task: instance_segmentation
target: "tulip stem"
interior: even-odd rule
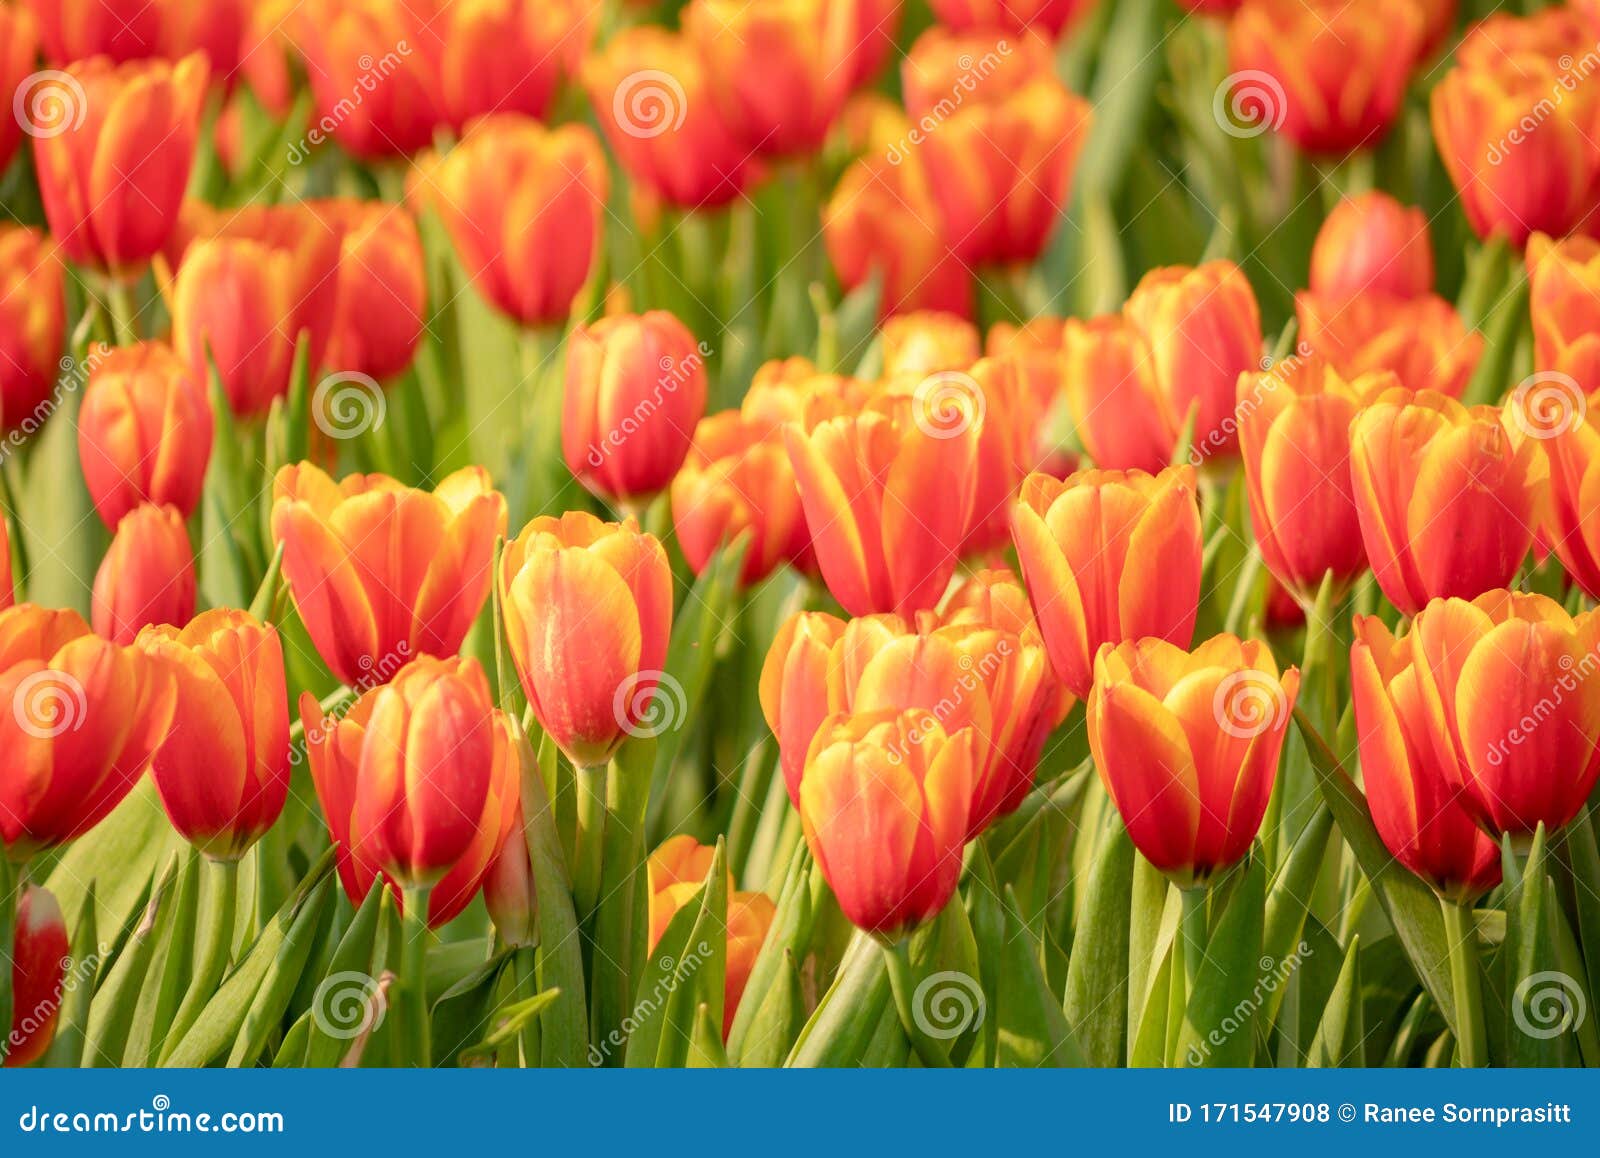
[[[623,1054],[616,1047],[626,1042],[625,1026],[634,997],[634,986],[645,960],[647,927],[645,882],[646,824],[655,745],[650,739],[634,739],[623,745],[605,779],[605,822],[600,887],[591,927],[593,949],[591,957],[591,1043],[606,1043],[606,1058],[619,1065]]]
[[[115,341],[119,345],[129,345],[138,341],[137,322],[130,285],[114,275],[106,278],[103,285],[105,305]]]
[[[572,883],[574,906],[580,920],[585,919],[593,912],[600,894],[607,806],[608,764],[576,768],[574,772],[577,828],[573,852]]]
[[[182,1040],[217,990],[231,958],[238,888],[238,862],[203,859],[203,883],[206,902],[203,907],[203,923],[190,983],[166,1033],[160,1059],[164,1064]]]
[[[920,1018],[914,999],[916,990],[915,977],[909,951],[909,940],[903,937],[883,947],[894,1003],[902,1026],[918,1057],[925,1066],[932,1068],[948,1068],[952,1064],[944,1044],[930,1036],[922,1024],[928,1018],[925,1010]]]
[[[1463,1067],[1482,1067],[1488,1063],[1485,1022],[1475,923],[1471,906],[1447,900],[1442,901],[1445,930],[1449,946],[1449,962],[1456,1008],[1456,1028],[1460,1062]]]
[[[1186,994],[1192,996],[1195,990],[1200,969],[1205,957],[1209,939],[1209,927],[1207,913],[1209,888],[1203,884],[1181,890],[1182,904],[1181,927],[1184,950],[1183,954],[1185,989]]]
[[[422,1067],[431,1066],[430,1029],[426,987],[426,952],[429,934],[427,916],[432,886],[408,886],[403,889],[402,960],[402,1015],[397,1026],[401,1048],[399,1059],[402,1063]]]
[[[23,882],[23,873],[8,859],[4,845],[0,842],[0,1033],[9,1034],[12,1025],[14,1000],[12,970],[9,964],[13,957],[16,913]],[[0,1062],[3,1062],[9,1045],[9,1037],[0,1037]]]

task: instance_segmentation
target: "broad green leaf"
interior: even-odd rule
[[[1304,1063],[1307,1068],[1323,1068],[1341,1066],[1361,1066],[1365,1038],[1361,994],[1360,937],[1352,937],[1334,987],[1327,1001],[1320,1025]]]
[[[245,1013],[227,1061],[229,1068],[252,1065],[267,1047],[269,1036],[279,1028],[294,992],[325,928],[335,886],[325,878],[312,892],[307,902],[296,916],[280,948],[265,973]]]
[[[1205,952],[1186,997],[1184,1021],[1177,1035],[1175,1061],[1186,1066],[1235,1066],[1251,1064],[1254,1047],[1254,1021],[1259,1003],[1255,996],[1261,969],[1266,869],[1258,858],[1236,870],[1244,873],[1211,929]]]
[[[1122,822],[1114,817],[1102,829],[1099,846],[1086,888],[1087,896],[1075,934],[1067,975],[1064,1011],[1089,1065],[1113,1068],[1124,1061],[1127,1033],[1130,926],[1133,920],[1132,901],[1135,852]]]
[[[118,1066],[122,1063],[133,1018],[158,942],[158,920],[177,873],[178,855],[174,854],[152,890],[141,920],[122,949],[91,1005],[84,1046],[84,1062],[93,1067]]]
[[[1061,1006],[1052,993],[1043,973],[1038,940],[1028,931],[1019,912],[1015,894],[1009,883],[1004,890],[1003,905],[1006,923],[1003,950],[998,961],[998,991],[993,1015],[997,1023],[997,1061],[1001,1066],[1058,1067],[1083,1065],[1084,1057]]]
[[[785,1064],[797,1068],[851,1066],[860,1065],[885,1016],[893,1020],[894,1032],[905,1042],[892,1002],[889,978],[880,946],[870,935],[858,931],[852,940],[834,980],[803,1029]]]
[[[164,904],[157,920],[156,948],[130,1024],[123,1062],[126,1067],[145,1067],[156,1064],[169,1027],[186,990],[193,964],[192,954],[199,907],[200,855],[191,849],[184,853],[169,902]]]
[[[368,893],[342,937],[314,993],[310,1012],[314,1018],[307,1031],[304,1065],[319,1068],[335,1066],[347,1050],[349,1041],[373,1023],[386,1009],[378,989],[378,967],[374,957],[383,906],[393,904],[387,884],[378,883]]]
[[[795,1022],[788,981],[810,940],[814,911],[811,901],[811,858],[804,850],[794,857],[777,900],[772,923],[754,962],[728,1036],[727,1045],[729,1056],[740,1064],[781,1065],[805,1019]],[[746,1058],[747,1042],[752,1055]]]

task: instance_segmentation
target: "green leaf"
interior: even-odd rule
[[[229,1068],[252,1065],[267,1048],[269,1036],[279,1027],[308,962],[325,930],[325,920],[331,913],[330,904],[335,887],[332,881],[325,880],[313,890],[308,901],[294,919],[282,944],[265,973],[245,1013],[227,1061]]]
[[[718,1068],[729,1068],[729,1062],[722,1038],[722,1024],[714,1015],[708,1003],[702,1003],[695,1009],[694,1030],[687,1058],[687,1067],[693,1069]]]
[[[1561,968],[1555,922],[1556,897],[1548,875],[1547,838],[1542,824],[1537,830],[1519,875],[1513,855],[1507,851],[1508,871],[1506,964],[1507,968],[1506,1033],[1507,1064],[1526,1068],[1568,1065],[1574,1060],[1572,1029],[1592,1008],[1579,978]]]
[[[79,919],[83,905],[92,893],[96,907],[95,922],[100,929],[122,929],[145,902],[156,870],[186,846],[167,820],[152,782],[147,776],[105,820],[68,847],[46,879],[46,887],[56,896],[70,927]]]
[[[888,973],[880,945],[870,935],[858,930],[853,938],[833,982],[807,1022],[785,1064],[797,1068],[821,1068],[860,1065],[886,1016],[891,1020],[902,1045],[901,1057],[908,1047],[894,1010]]]
[[[789,982],[810,940],[814,915],[811,894],[812,862],[808,851],[801,850],[793,859],[777,900],[772,923],[754,962],[728,1036],[727,1047],[729,1056],[740,1064],[763,1066],[781,1065],[804,1022],[803,1006],[797,1022]]]
[[[91,1002],[99,979],[107,967],[106,957],[113,947],[101,943],[98,937],[93,897],[94,887],[91,883],[70,937],[70,962],[63,980],[61,1008],[52,1042],[44,1062],[46,1066],[57,1068],[75,1068],[82,1064],[86,1030]],[[0,878],[5,874],[0,867]]]
[[[1254,998],[1261,970],[1266,868],[1258,857],[1239,869],[1243,874],[1213,928],[1187,998],[1183,1023],[1177,1035],[1175,1057],[1179,1064],[1190,1066],[1243,1066],[1252,1063],[1254,1047],[1254,1018],[1260,1003]]]
[[[1064,1011],[1089,1065],[1112,1068],[1123,1063],[1127,1034],[1130,926],[1133,919],[1134,848],[1124,827],[1115,815],[1103,826],[1096,857],[1086,886],[1087,896],[1075,934],[1068,970]]]
[[[157,946],[131,1021],[123,1061],[125,1067],[145,1067],[155,1064],[173,1017],[184,994],[193,964],[192,955],[199,904],[200,856],[190,848],[183,855],[170,903],[164,904],[158,917],[155,938]]]
[[[997,963],[999,983],[994,1014],[998,1026],[997,1059],[1001,1066],[1056,1067],[1084,1065],[1084,1058],[1066,1016],[1044,977],[1038,940],[1025,927],[1012,886],[1005,885],[1003,905],[1006,924],[1002,951]]]
[[[1327,807],[1319,805],[1273,880],[1267,896],[1263,940],[1263,956],[1272,962],[1268,969],[1281,969],[1285,963],[1298,958],[1297,950],[1333,825],[1332,814]],[[1269,1031],[1275,1025],[1287,986],[1277,984],[1267,992],[1260,1021],[1262,1030]]]
[[[377,979],[381,963],[375,956],[383,907],[393,905],[392,892],[381,881],[370,890],[340,940],[312,998],[313,1021],[307,1031],[304,1066],[320,1068],[335,1066],[348,1049],[350,1040],[371,1025],[385,1010]]]
[[[493,1016],[493,1029],[479,1044],[462,1051],[460,1061],[466,1063],[492,1057],[502,1045],[514,1040],[530,1025],[537,1020],[559,997],[559,991],[548,990],[528,998],[513,1002],[496,1011]]]
[[[1304,1063],[1309,1068],[1324,1068],[1340,1066],[1361,1066],[1365,1039],[1361,998],[1360,937],[1355,935],[1351,940],[1336,982],[1327,1002],[1320,1025]]]
[[[158,919],[177,872],[178,857],[175,853],[153,889],[142,919],[119,954],[91,1006],[85,1037],[84,1060],[92,1067],[121,1065],[140,993],[157,946]]]

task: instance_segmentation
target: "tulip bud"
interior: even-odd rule
[[[34,70],[39,53],[39,24],[25,8],[6,6],[0,9],[0,84],[6,92],[16,94]],[[14,115],[0,120],[0,172],[8,167],[22,141],[24,120]]]
[[[171,731],[151,761],[152,776],[166,812],[175,829],[210,859],[236,862],[275,823],[284,805],[290,781],[289,723],[283,654],[276,629],[237,609],[221,608],[202,613],[183,628],[148,627],[137,637],[140,648],[169,667],[175,681],[177,704]]]
[[[818,730],[806,761],[799,806],[806,843],[847,918],[857,927],[886,938],[896,938],[937,915],[956,891],[968,830],[978,739],[969,727],[950,733],[923,711],[888,711],[829,717]]]
[[[52,395],[60,371],[66,327],[63,261],[54,243],[40,230],[0,223],[0,422],[6,432],[34,432],[56,409]]]
[[[633,502],[649,498],[669,484],[689,451],[696,424],[704,414],[708,386],[702,350],[686,327],[668,311],[608,318],[591,327],[578,326],[569,338],[563,420],[563,452],[569,471],[590,490],[612,501]]]
[[[817,730],[830,711],[828,687],[831,651],[845,629],[845,622],[825,612],[799,612],[783,623],[767,652],[759,681],[759,696],[764,718],[779,743],[781,767],[791,801],[799,808],[799,792],[807,753]]]
[[[656,537],[641,533],[631,517],[620,524],[606,523],[582,511],[535,519],[504,550],[499,578],[508,644],[529,703],[540,724],[575,765],[585,768],[606,762],[631,734],[657,734],[680,708],[674,702],[651,704],[663,672],[673,613],[672,575],[664,550]]]
[[[54,895],[39,886],[29,886],[22,890],[16,909],[12,951],[9,966],[12,995],[12,1012],[8,1036],[0,1045],[0,1061],[7,1069],[29,1066],[45,1054],[53,1040],[61,1008],[66,969],[70,959],[69,938],[64,919]]]
[[[1334,299],[1368,293],[1412,299],[1433,292],[1434,266],[1426,217],[1419,207],[1405,206],[1387,194],[1375,191],[1342,200],[1328,216],[1318,233],[1311,255],[1310,289],[1313,294]]]
[[[484,878],[483,893],[487,910],[501,938],[509,945],[524,946],[536,944],[538,940],[537,895],[520,805],[516,818]]]
[[[1376,829],[1391,853],[1444,897],[1468,905],[1501,881],[1501,862],[1499,846],[1482,831],[1460,801],[1459,771],[1443,756],[1454,748],[1450,739],[1438,734],[1440,717],[1427,705],[1414,632],[1397,640],[1378,618],[1357,616],[1351,656],[1351,678],[1362,778]]]
[[[1193,446],[1212,446],[1221,454],[1232,453],[1237,439],[1230,431],[1238,375],[1258,369],[1262,353],[1261,322],[1255,295],[1243,272],[1234,263],[1218,260],[1195,268],[1175,267],[1154,270],[1144,276],[1124,306],[1124,316],[1144,337],[1152,352],[1157,386],[1166,400],[1166,410],[1181,429],[1192,407],[1198,405],[1192,440]]]
[[[118,644],[131,644],[145,626],[155,624],[185,626],[194,614],[196,599],[196,581],[193,552],[182,515],[174,507],[143,504],[119,520],[110,546],[96,574],[92,592],[92,622],[96,633]]]
[[[112,350],[92,367],[78,417],[78,445],[85,481],[98,513],[108,527],[116,527],[122,518],[141,504],[171,505],[186,519],[199,503],[213,438],[213,415],[202,388],[182,361],[164,344],[148,342]]]
[[[1514,441],[1494,407],[1468,409],[1455,400],[1430,391],[1390,390],[1377,397],[1357,415],[1350,428],[1353,492],[1366,551],[1382,591],[1403,613],[1415,615],[1433,597],[1470,597],[1509,584],[1529,552],[1537,522],[1535,467],[1537,450],[1532,440]]]
[[[0,702],[11,707],[0,712],[0,839],[14,861],[64,843],[86,833],[118,805],[144,774],[153,753],[166,736],[173,714],[175,696],[172,676],[137,649],[122,647],[96,636],[74,611],[51,611],[31,604],[20,604],[0,612]]]
[[[1570,237],[1558,241],[1538,233],[1530,239],[1527,249],[1529,304],[1534,336],[1534,362],[1539,371],[1563,374],[1577,382],[1576,395],[1600,389],[1600,243],[1588,237]],[[1570,419],[1580,403],[1569,397],[1563,414]]]
[[[1043,474],[1029,475],[1013,508],[1013,534],[1033,608],[1056,674],[1075,696],[1086,697],[1093,680],[1092,659],[1102,646],[1153,635],[1182,649],[1190,643],[1197,614],[1202,564],[1202,533],[1192,467],[1171,467],[1154,476],[1140,472],[1084,471],[1060,481]]]
[[[1081,443],[1097,466],[1107,469],[1159,472],[1173,459],[1181,418],[1171,413],[1167,398],[1158,385],[1153,354],[1142,333],[1119,314],[1086,321],[1071,320],[1063,327],[1060,358],[1063,388]]]
[[[164,5],[144,0],[25,0],[26,5],[37,19],[47,59],[59,67],[102,54],[117,62],[139,60],[157,55],[160,51]]]
[[[1452,304],[1432,294],[1408,299],[1387,298],[1369,294],[1329,299],[1310,293],[1296,294],[1296,308],[1303,347],[1325,357],[1345,378],[1392,370],[1408,390],[1434,390],[1457,399],[1465,391],[1486,346],[1482,334],[1467,328]]]
[[[928,375],[948,371],[964,371],[980,358],[979,334],[973,323],[958,315],[935,310],[918,310],[886,319],[881,325],[882,374],[886,379],[904,375]]]
[[[337,484],[314,465],[302,463],[281,468],[273,481],[272,538],[284,548],[282,572],[298,612],[320,656],[339,679],[355,688],[385,683],[408,659],[423,655],[446,657],[455,655],[489,593],[495,540],[506,532],[506,503],[481,467],[467,467],[444,478],[432,493],[407,487],[384,475],[351,475]]]
[[[1260,641],[1219,634],[1190,652],[1155,638],[1104,646],[1098,653],[1086,718],[1091,749],[1101,778],[1139,852],[1183,888],[1202,885],[1246,856],[1259,830],[1276,777],[1280,752],[1299,689],[1299,671],[1292,666],[1280,675],[1269,649]]]
[[[398,376],[411,364],[422,332],[428,303],[421,238],[414,218],[403,208],[378,202],[343,199],[312,203],[315,213],[329,226],[340,231],[342,238],[337,277],[337,305],[321,364],[329,369],[359,373],[381,381]]]

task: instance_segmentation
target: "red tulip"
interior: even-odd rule
[[[30,885],[22,889],[16,908],[9,976],[12,993],[12,1012],[8,1035],[0,1044],[0,1062],[7,1068],[27,1067],[44,1055],[53,1040],[62,1006],[66,971],[70,958],[69,936],[56,897],[40,886]]]
[[[182,515],[174,507],[142,504],[118,521],[111,545],[96,574],[92,594],[92,620],[96,633],[119,644],[131,644],[145,626],[156,624],[183,627],[195,613],[196,583],[193,551]]]

